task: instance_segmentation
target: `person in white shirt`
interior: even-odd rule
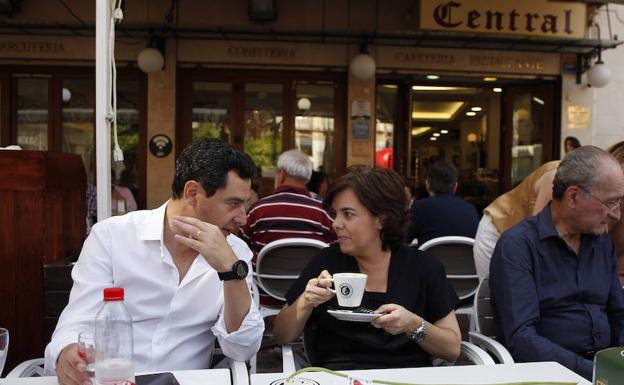
[[[236,360],[248,360],[259,350],[265,324],[250,295],[251,277],[249,263],[253,255],[245,243],[234,235],[246,221],[245,204],[250,196],[250,183],[256,167],[249,156],[218,140],[200,140],[190,145],[177,159],[171,199],[156,210],[134,212],[95,224],[72,271],[73,284],[68,305],[64,310],[45,353],[47,372],[55,371],[60,385],[90,385],[85,365],[78,355],[76,342],[79,331],[92,328],[95,316],[102,303],[103,288],[114,286],[125,288],[125,304],[133,319],[135,371],[140,372],[208,368],[216,337],[225,355]]]

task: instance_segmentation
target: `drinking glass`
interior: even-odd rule
[[[78,338],[78,354],[85,363],[87,367],[87,373],[92,380],[92,382],[94,381],[95,365],[95,344],[94,333],[91,331],[84,331],[79,333]]]
[[[9,342],[9,332],[8,330],[4,328],[0,328],[0,377],[2,374],[8,352]]]

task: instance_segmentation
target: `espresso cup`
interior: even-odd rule
[[[329,288],[327,289],[336,295],[338,303],[341,307],[356,307],[360,306],[366,285],[367,275],[360,273],[337,273],[330,279],[334,284],[335,289]]]

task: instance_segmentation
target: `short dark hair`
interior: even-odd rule
[[[220,188],[226,187],[228,171],[235,171],[241,179],[252,179],[255,175],[256,167],[252,159],[246,154],[236,150],[229,144],[217,139],[201,139],[190,144],[180,155],[176,162],[175,173],[172,185],[172,195],[175,200],[181,198],[186,182],[193,180],[199,182],[208,196],[212,196]]]
[[[439,161],[430,165],[427,171],[426,178],[429,182],[432,190],[435,194],[441,194],[453,192],[457,178],[456,170],[454,166],[445,162]]]
[[[572,148],[575,149],[576,149],[582,146],[580,142],[576,137],[572,136],[567,136],[564,141],[564,145],[567,143],[569,143]]]
[[[323,203],[324,208],[329,211],[333,211],[331,207],[336,195],[341,192],[350,189],[354,192],[360,202],[375,216],[380,217],[382,221],[381,238],[383,250],[392,250],[404,242],[407,223],[407,201],[404,191],[403,179],[392,169],[363,166],[355,166],[348,169],[348,173],[337,179],[331,186]]]
[[[578,186],[590,190],[599,182],[603,175],[600,171],[604,165],[604,161],[612,160],[614,163],[618,163],[613,156],[607,152],[595,146],[587,145],[578,148],[566,154],[560,163],[556,171],[553,182],[553,199],[559,201],[562,199],[568,187],[573,186]]]

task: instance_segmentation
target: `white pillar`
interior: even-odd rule
[[[111,10],[111,0],[96,0],[96,42],[95,46],[96,70],[96,123],[95,128],[96,146],[97,208],[97,220],[100,221],[111,216],[111,151],[110,122],[106,119],[110,108],[111,80],[109,74],[110,60],[109,41]]]

